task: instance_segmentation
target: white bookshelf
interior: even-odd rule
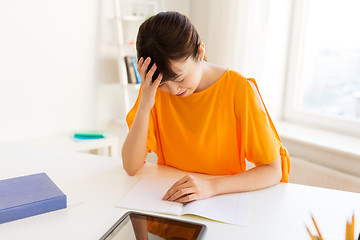
[[[117,59],[119,78],[121,86],[121,92],[123,99],[125,113],[122,119],[118,119],[119,122],[124,122],[126,114],[130,109],[135,99],[132,96],[137,93],[140,87],[140,84],[129,84],[124,56],[136,56],[136,51],[135,42],[139,26],[149,17],[156,14],[164,9],[164,0],[114,0],[114,19],[113,19],[116,30],[117,48]]]

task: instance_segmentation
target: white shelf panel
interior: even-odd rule
[[[121,87],[121,94],[123,98],[125,112],[127,113],[133,105],[138,94],[141,84],[129,84],[128,79],[125,61],[125,56],[136,56],[136,48],[135,44],[127,44],[130,43],[135,43],[139,27],[147,18],[163,10],[164,0],[114,0],[114,7],[115,13],[114,17],[109,19],[113,24],[116,30],[117,42],[118,66],[119,76]]]
[[[142,84],[127,84],[127,87],[132,90],[139,90],[140,89],[140,85]]]
[[[145,18],[147,17],[143,16],[127,15],[125,17],[124,15],[121,19],[121,20],[126,21],[133,22],[131,21],[138,22],[142,22],[147,19]]]

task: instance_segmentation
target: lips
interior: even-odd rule
[[[176,96],[181,97],[185,95],[187,90],[185,90],[185,91],[181,93],[176,95]]]

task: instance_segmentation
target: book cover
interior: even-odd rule
[[[67,207],[67,200],[66,196],[47,175],[45,172],[36,174],[13,178],[10,179],[0,180],[0,223],[3,223],[36,215],[65,208]]]
[[[247,226],[250,208],[250,192],[225,194],[205,199],[194,201],[185,205],[181,203],[166,201],[162,200],[162,198],[168,189],[179,179],[150,177],[142,177],[138,183],[115,205],[118,207],[160,213],[175,215],[184,215],[188,214],[200,216],[222,222],[239,225]]]
[[[141,78],[139,72],[137,70],[137,64],[135,56],[131,56],[131,62],[135,72],[136,81],[139,85],[141,82]]]
[[[126,66],[128,78],[128,83],[132,83],[135,84],[137,83],[136,79],[135,72],[134,68],[131,62],[131,58],[130,56],[126,56],[124,57],[125,59]]]

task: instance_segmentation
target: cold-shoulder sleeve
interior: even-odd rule
[[[235,112],[240,125],[241,137],[241,149],[243,149],[246,159],[258,166],[269,164],[281,156],[282,176],[281,182],[288,182],[288,176],[290,168],[290,159],[287,150],[282,146],[281,141],[264,104],[257,86],[255,80],[250,78],[243,81],[241,85],[241,93],[235,105]]]
[[[156,153],[157,153],[157,140],[156,136],[157,132],[156,127],[156,121],[154,120],[156,117],[153,110],[151,110],[149,118],[149,125],[147,139],[146,149],[149,153],[152,151]],[[130,130],[133,123],[135,116],[137,112],[141,96],[141,88],[140,88],[138,96],[135,103],[133,107],[129,112],[126,117],[126,121],[129,128]]]

